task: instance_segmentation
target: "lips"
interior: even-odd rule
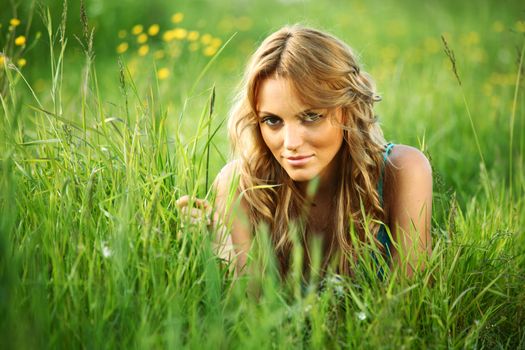
[[[313,155],[307,155],[303,156],[295,156],[285,157],[287,163],[292,166],[297,167],[303,166],[305,165],[312,159]]]

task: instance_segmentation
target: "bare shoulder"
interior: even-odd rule
[[[216,186],[222,186],[226,185],[234,179],[236,174],[238,173],[238,165],[239,161],[233,160],[224,165],[223,167],[220,171],[216,177],[214,182]]]
[[[422,268],[421,257],[430,255],[432,250],[431,245],[431,236],[430,232],[432,211],[432,171],[430,163],[425,155],[416,148],[404,145],[395,145],[388,159],[386,167],[386,176],[388,183],[385,187],[385,205],[387,209],[387,218],[394,239],[398,245],[393,254],[393,258],[399,265],[404,267],[408,276],[412,275],[415,270]]]
[[[392,149],[392,151],[388,157],[387,167],[387,171],[398,180],[406,178],[422,177],[431,178],[432,174],[432,169],[429,161],[425,155],[418,149],[410,146],[400,144],[396,144]]]
[[[425,155],[418,149],[407,145],[396,144],[393,148],[390,154],[386,165],[385,186],[385,199],[389,202],[403,193],[407,194],[417,192],[422,193],[432,193],[432,169],[429,161]]]
[[[214,183],[215,188],[218,200],[222,201],[227,199],[231,193],[232,187],[234,187],[239,173],[239,161],[234,160],[227,163],[221,170],[216,177]]]

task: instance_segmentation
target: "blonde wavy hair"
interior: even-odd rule
[[[344,140],[338,155],[340,162],[336,197],[334,205],[334,220],[330,224],[332,238],[324,258],[323,267],[336,258],[338,273],[351,274],[350,263],[355,257],[355,249],[350,233],[353,229],[360,241],[365,242],[376,239],[369,232],[378,232],[379,221],[384,222],[384,213],[378,191],[378,183],[381,177],[385,141],[373,110],[373,103],[381,99],[376,94],[374,85],[369,75],[360,69],[356,56],[350,47],[330,34],[298,25],[284,27],[267,37],[253,55],[247,67],[229,119],[229,134],[240,177],[240,191],[244,205],[248,208],[250,223],[254,231],[262,223],[268,225],[282,274],[287,274],[292,246],[291,225],[296,224],[304,240],[308,232],[308,223],[304,218],[307,199],[299,191],[297,186],[282,168],[267,147],[260,132],[257,105],[258,92],[262,82],[271,77],[282,77],[289,80],[292,87],[304,103],[312,108],[332,110],[340,108],[343,115]]]

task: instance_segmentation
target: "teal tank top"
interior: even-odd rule
[[[382,244],[385,249],[385,258],[390,261],[391,258],[391,248],[392,244],[391,239],[387,232],[385,224],[381,224],[377,234],[377,240]],[[385,148],[383,155],[383,160],[384,160],[379,181],[378,186],[378,192],[381,205],[383,205],[383,195],[384,179],[385,167],[388,157],[393,149],[394,145],[393,143],[388,143]],[[384,272],[382,266],[378,272],[378,276],[382,281],[384,277]],[[378,263],[377,257],[373,253],[373,259]]]

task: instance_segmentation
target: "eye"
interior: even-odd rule
[[[318,113],[312,112],[308,112],[304,114],[303,113],[302,119],[304,122],[309,123],[313,123],[323,118],[323,115]]]
[[[271,127],[273,127],[277,126],[282,122],[281,118],[274,116],[266,116],[261,119],[261,123],[266,124]]]

